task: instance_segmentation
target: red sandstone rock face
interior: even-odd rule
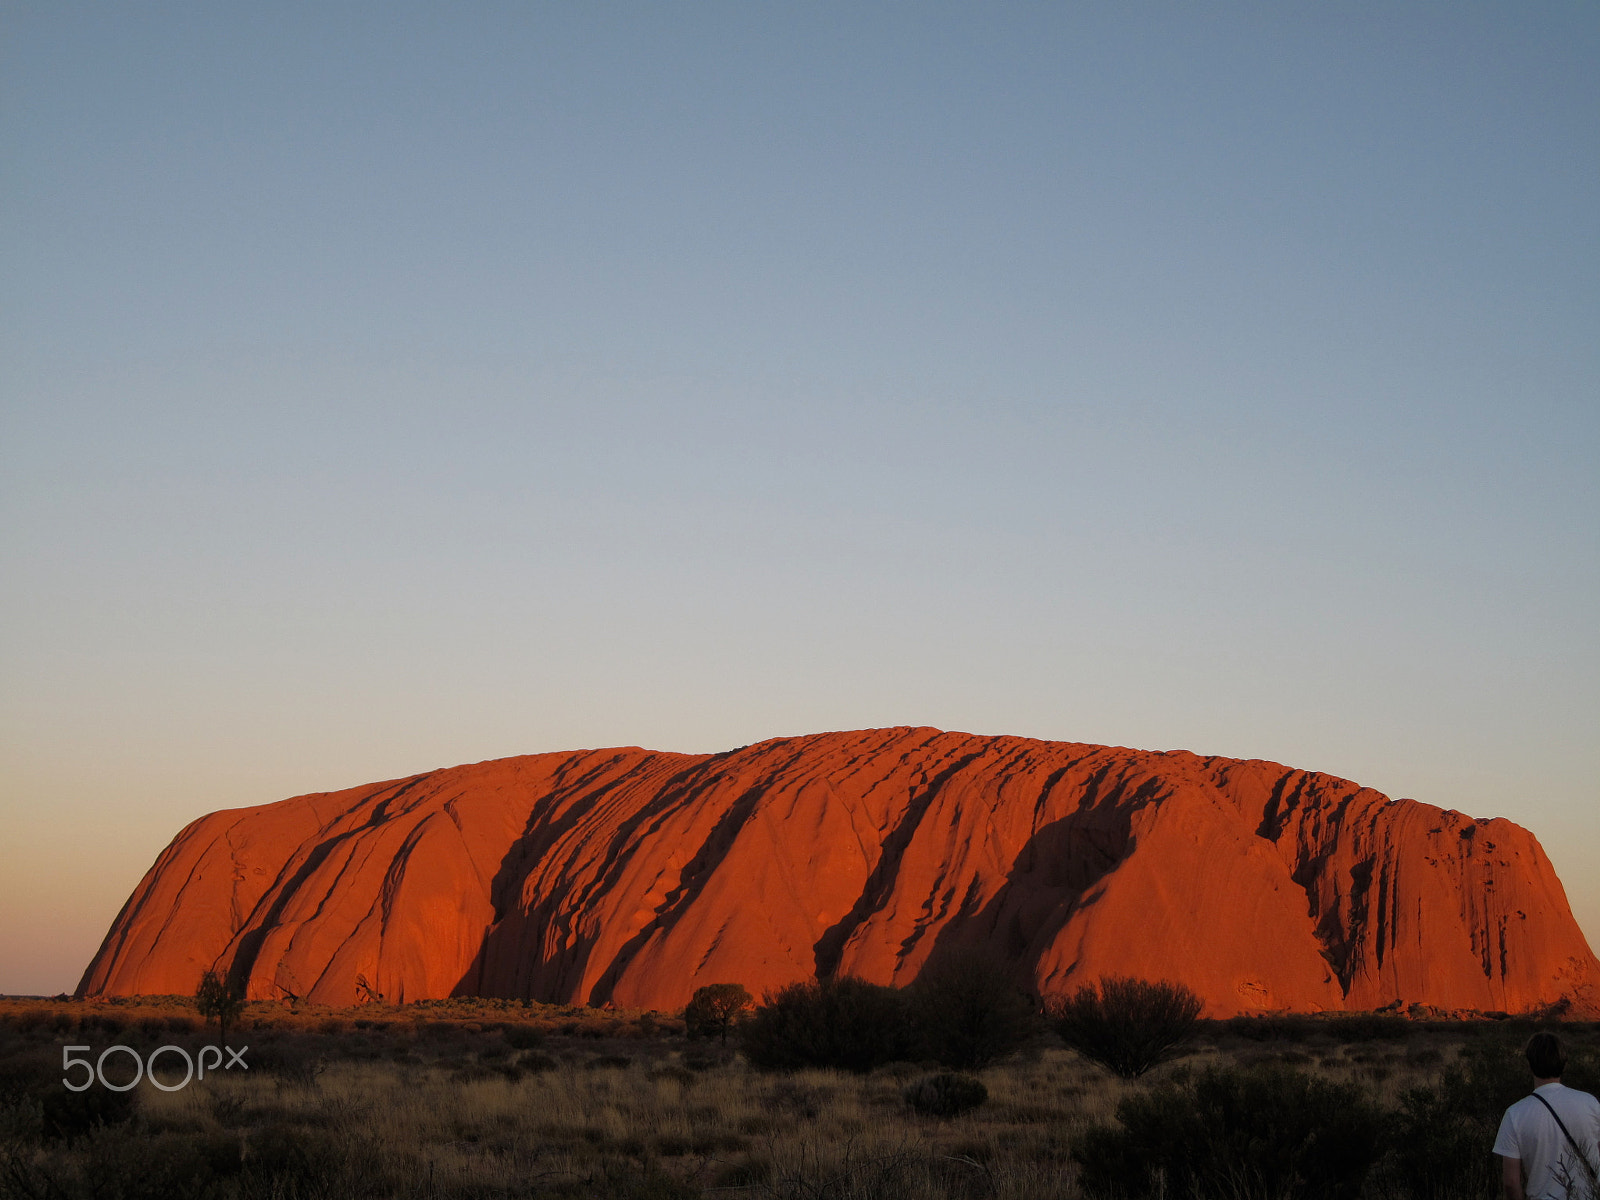
[[[79,994],[191,993],[212,966],[248,980],[248,994],[345,1005],[378,993],[391,1002],[463,994],[674,1009],[705,983],[740,981],[755,993],[834,971],[905,985],[933,952],[974,943],[1003,950],[1049,994],[1110,974],[1178,979],[1198,991],[1213,1016],[1267,1010],[1369,1009],[1413,1002],[1449,1009],[1522,1011],[1568,999],[1580,1013],[1600,1011],[1600,970],[1533,835],[1504,819],[1479,820],[1274,763],[902,728],[779,739],[710,757],[616,749],[518,757],[203,817],[181,832],[135,890],[85,974]]]

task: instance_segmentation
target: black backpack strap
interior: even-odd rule
[[[1589,1179],[1591,1186],[1597,1183],[1596,1171],[1583,1150],[1576,1141],[1558,1114],[1550,1103],[1536,1092],[1532,1092],[1532,1098],[1537,1100],[1547,1109],[1565,1137],[1569,1145],[1573,1148]]]

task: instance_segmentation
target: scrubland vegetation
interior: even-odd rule
[[[945,1020],[943,1056],[968,1055],[955,1071],[927,1057],[757,1070],[739,1050],[743,1024],[723,1044],[716,1022],[690,1040],[681,1017],[472,999],[340,1010],[249,1003],[230,1025],[229,1043],[248,1045],[249,1070],[220,1071],[170,1094],[143,1082],[128,1093],[62,1088],[62,1045],[197,1046],[214,1039],[188,997],[99,1002],[0,1000],[0,1197],[112,1200],[307,1200],[326,1197],[549,1198],[820,1200],[1014,1200],[1114,1196],[1416,1200],[1496,1196],[1490,1145],[1502,1108],[1529,1089],[1519,1050],[1534,1024],[1521,1021],[1430,1022],[1378,1015],[1201,1022],[1186,1050],[1136,1079],[1124,1078],[1068,1047],[1042,1022],[1005,1034],[1023,1039],[1019,1052],[998,1054],[979,1004],[968,1021]],[[1566,1022],[1560,1030],[1573,1049],[1567,1082],[1592,1089],[1600,1082],[1600,1026]],[[873,1021],[902,1000],[911,1015],[926,997],[836,996]],[[931,1047],[900,1038],[893,1053],[926,1057]]]

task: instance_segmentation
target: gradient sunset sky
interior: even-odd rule
[[[198,814],[516,753],[622,744],[705,752],[786,734],[898,724],[1270,759],[1533,829],[1554,861],[1592,945],[1600,940],[1600,7],[1592,3],[1224,4],[74,4],[54,0],[0,9],[0,994],[70,991],[129,891],[178,829]]]

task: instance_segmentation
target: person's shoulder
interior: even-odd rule
[[[1530,1094],[1519,1099],[1508,1106],[1504,1112],[1501,1124],[1502,1128],[1513,1127],[1524,1127],[1534,1117],[1534,1110],[1543,1111],[1543,1107],[1535,1096]]]
[[[1510,1105],[1505,1112],[1498,1127],[1492,1153],[1511,1158],[1521,1158],[1523,1154],[1522,1143],[1531,1127],[1526,1106],[1538,1103],[1531,1097],[1525,1097]]]
[[[1569,1112],[1574,1110],[1600,1116],[1600,1099],[1588,1092],[1558,1084],[1549,1090],[1553,1097],[1559,1097],[1558,1103]],[[1532,1101],[1534,1097],[1530,1096],[1528,1100]]]

